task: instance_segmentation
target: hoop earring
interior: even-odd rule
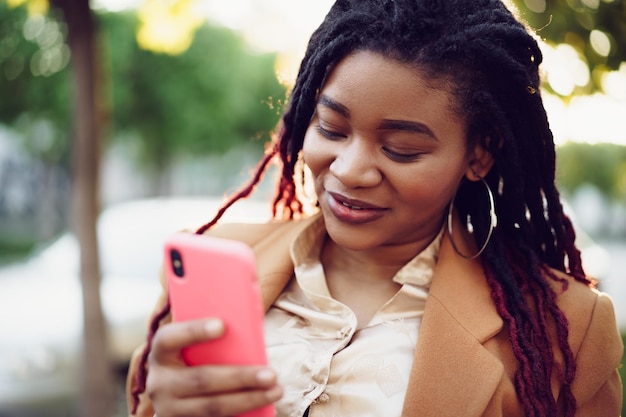
[[[488,193],[490,222],[489,229],[486,239],[479,251],[475,255],[470,256],[463,254],[458,248],[454,240],[452,223],[453,221],[453,207],[456,196],[456,191],[449,205],[448,216],[448,233],[453,247],[457,254],[466,259],[471,260],[476,258],[482,254],[490,240],[494,229],[497,225],[497,217],[495,211],[495,206],[494,197],[491,188],[484,178],[477,175],[486,188]]]

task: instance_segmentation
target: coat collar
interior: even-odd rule
[[[445,307],[447,315],[473,336],[481,344],[500,331],[503,323],[494,306],[482,267],[478,260],[468,260],[458,255],[452,246],[449,235],[445,233],[442,240],[440,251],[428,297]],[[251,245],[259,262],[258,271],[265,309],[269,308],[293,275],[293,265],[289,252],[290,245],[294,238],[320,218],[318,214],[305,219],[293,222],[290,227],[279,227],[262,234],[264,238]],[[454,232],[456,245],[465,253],[473,253],[475,249],[468,234],[456,226]]]

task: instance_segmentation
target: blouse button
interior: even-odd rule
[[[330,401],[330,395],[325,392],[324,392],[312,402],[314,403],[312,404],[321,404],[326,403]]]
[[[338,333],[338,337],[342,339],[343,339],[350,335],[352,331],[352,328],[349,326],[345,326],[345,327],[341,329]]]

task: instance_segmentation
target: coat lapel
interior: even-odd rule
[[[495,308],[480,263],[475,260],[467,260],[456,254],[447,235],[443,239],[438,261],[426,305],[420,331],[403,411],[403,417],[414,416],[462,416],[469,417],[482,415],[503,376],[503,364],[485,348],[482,344],[502,330],[503,322]],[[462,248],[468,248],[462,253],[472,253],[470,245],[464,242]]]
[[[260,290],[265,311],[267,311],[278,297],[293,275],[294,273],[294,266],[290,254],[290,248],[292,240],[304,229],[318,218],[319,214],[302,220],[285,223],[289,227],[282,227],[267,236],[252,247],[255,254],[258,260],[258,271]]]

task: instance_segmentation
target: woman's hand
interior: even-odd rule
[[[149,358],[149,370],[146,389],[157,415],[161,417],[186,416],[184,417],[207,416],[218,417],[238,415],[244,412],[264,406],[276,401],[282,397],[282,388],[278,385],[275,372],[266,367],[256,366],[187,366],[182,359],[181,349],[193,344],[220,337],[224,330],[223,323],[218,318],[166,324],[156,332]]]

